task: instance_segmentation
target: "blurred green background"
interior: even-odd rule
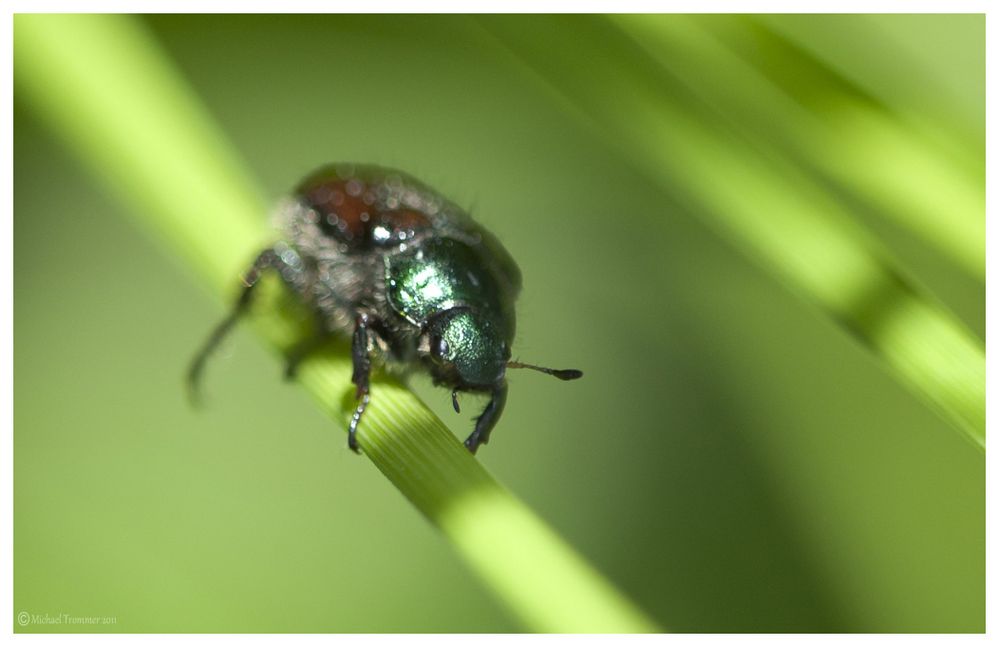
[[[275,200],[313,167],[333,160],[362,161],[404,168],[466,207],[505,242],[525,276],[515,354],[525,361],[585,369],[586,379],[567,385],[532,374],[513,374],[507,412],[480,461],[656,620],[675,631],[984,632],[984,456],[839,325],[710,226],[679,180],[655,182],[495,35],[504,32],[544,34],[577,44],[580,71],[595,63],[586,35],[606,27],[599,17],[327,16],[156,16],[143,19],[259,178],[263,192]],[[281,364],[241,329],[208,374],[209,407],[198,413],[188,408],[181,383],[188,359],[224,310],[163,245],[138,228],[22,102],[15,102],[15,258],[14,613],[114,616],[112,631],[499,632],[523,629],[455,557],[445,542],[370,464],[347,451],[344,434],[297,388],[280,380]],[[689,17],[816,115],[840,96],[862,101],[930,132],[940,163],[978,180],[984,164],[984,16],[814,16],[742,18]],[[800,167],[819,178],[908,276],[984,340],[984,278],[819,168]],[[463,438],[476,406],[456,417],[446,393],[418,379],[416,391]],[[699,106],[696,79],[711,77],[706,61],[691,57],[672,78],[687,108]],[[746,117],[721,106],[712,118],[729,125]],[[756,135],[788,145],[778,125]],[[27,625],[16,631],[75,629]]]

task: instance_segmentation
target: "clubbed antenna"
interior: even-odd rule
[[[507,361],[507,368],[526,368],[531,369],[548,374],[565,381],[578,379],[583,376],[582,371],[575,369],[555,369],[537,366],[516,361]]]

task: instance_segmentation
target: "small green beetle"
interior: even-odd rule
[[[357,429],[370,398],[369,378],[373,362],[404,372],[420,367],[429,372],[435,385],[450,387],[454,409],[459,412],[458,392],[481,392],[492,396],[464,445],[473,453],[487,441],[503,410],[507,394],[506,368],[531,368],[565,380],[578,379],[583,372],[572,369],[559,370],[510,361],[515,325],[514,304],[522,283],[518,267],[503,246],[460,208],[405,172],[370,165],[340,164],[323,167],[306,178],[280,206],[275,215],[284,240],[262,251],[244,276],[243,289],[229,316],[219,324],[194,360],[188,375],[191,388],[195,391],[208,356],[246,310],[261,273],[271,269],[319,317],[319,335],[289,357],[286,374],[292,376],[298,363],[329,335],[352,336],[353,381],[358,403],[348,429],[348,447],[358,452]]]

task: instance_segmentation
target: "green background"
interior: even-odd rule
[[[695,208],[640,174],[469,17],[160,16],[144,20],[259,178],[263,192],[275,200],[313,167],[333,160],[366,161],[406,169],[461,204],[502,239],[525,275],[515,354],[525,361],[582,368],[586,378],[567,385],[532,373],[513,374],[507,412],[480,460],[661,625],[677,631],[984,631],[984,457],[839,326],[706,226]],[[15,103],[15,258],[14,613],[114,616],[113,631],[518,631],[520,627],[454,556],[445,542],[368,462],[348,452],[343,434],[292,384],[281,382],[281,363],[240,330],[208,372],[206,410],[190,411],[181,385],[186,362],[224,310],[165,247],[135,227],[22,103]],[[771,21],[771,28],[823,35],[843,52],[883,48],[883,58],[856,67],[891,70],[907,82],[867,79],[890,96],[926,108],[945,125],[974,139],[984,128],[984,17],[814,17]],[[984,286],[904,228],[858,207],[855,215],[942,302],[984,340]],[[461,417],[451,412],[448,394],[418,379],[414,387],[461,438],[468,434],[477,403],[466,397]],[[544,19],[570,35],[584,19]],[[74,629],[30,624],[17,631]]]

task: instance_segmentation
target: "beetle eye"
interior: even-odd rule
[[[432,353],[437,357],[441,359],[446,359],[450,353],[450,349],[446,340],[442,337],[434,340],[432,346]]]

